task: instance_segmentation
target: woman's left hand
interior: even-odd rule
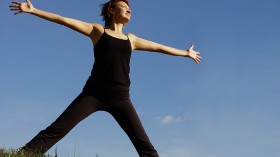
[[[200,53],[196,51],[193,50],[194,46],[195,45],[191,45],[187,50],[188,53],[187,56],[188,57],[192,59],[198,64],[201,62],[202,57],[198,55],[200,54]]]

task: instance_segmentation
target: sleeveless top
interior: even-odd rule
[[[101,84],[108,86],[115,85],[122,85],[128,87],[130,86],[130,80],[129,76],[130,68],[129,64],[130,64],[131,53],[132,51],[131,44],[129,38],[125,39],[120,39],[112,36],[106,33],[105,29],[104,28],[104,32],[101,36],[99,40],[94,47],[94,59],[95,59],[92,71],[91,72],[91,78],[93,82],[92,83],[96,85]]]

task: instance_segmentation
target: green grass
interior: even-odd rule
[[[23,151],[19,151],[14,149],[8,149],[0,148],[0,157],[53,157],[49,155],[36,154],[30,153],[28,153]],[[57,157],[57,156],[58,155],[54,156]]]
[[[0,148],[0,157],[58,157],[57,153],[57,149],[55,149],[55,156],[48,155],[36,154],[28,153],[24,151],[20,151],[17,149],[10,149]],[[74,157],[78,157],[76,155],[76,151],[74,154]],[[94,157],[99,157],[96,153],[96,156]]]

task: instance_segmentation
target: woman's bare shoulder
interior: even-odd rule
[[[127,33],[127,35],[131,41],[135,41],[133,40],[137,39],[137,36],[131,33]]]
[[[97,23],[91,23],[94,29],[95,34],[102,34],[104,32],[104,28],[101,24]]]
[[[135,37],[137,36],[132,33],[127,33],[128,36],[133,38],[137,38]]]

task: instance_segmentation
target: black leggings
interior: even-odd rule
[[[87,117],[91,114],[97,111],[106,111],[112,115],[121,127],[126,133],[132,142],[138,153],[142,157],[158,157],[157,151],[155,150],[148,137],[132,104],[129,97],[129,91],[128,87],[120,86],[113,86],[115,87],[104,88],[100,88],[96,90],[92,91],[84,87],[84,90],[68,107],[58,118],[55,122],[54,122],[48,127],[40,132],[28,143],[22,148],[25,150],[31,152],[40,153],[44,153],[47,151],[56,143],[61,139],[73,128],[81,121]]]

